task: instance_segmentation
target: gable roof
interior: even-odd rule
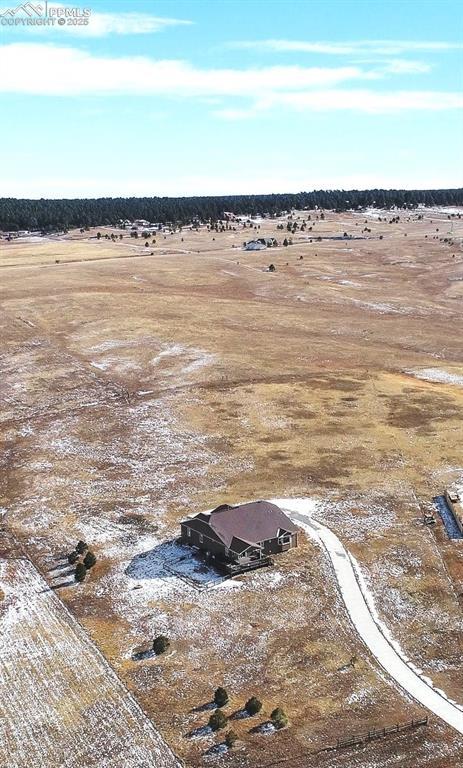
[[[261,500],[237,506],[221,505],[207,515],[203,513],[183,523],[197,530],[198,522],[209,527],[209,535],[222,541],[225,547],[233,549],[232,542],[237,539],[250,545],[255,545],[259,542],[279,537],[282,531],[293,533],[299,530],[277,505]]]

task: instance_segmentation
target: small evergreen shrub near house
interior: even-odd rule
[[[248,714],[252,716],[257,714],[261,710],[262,706],[262,703],[257,697],[253,696],[245,703],[245,709]]]
[[[160,635],[154,639],[153,644],[153,650],[156,655],[160,655],[166,652],[170,645],[169,639],[165,635]]]
[[[75,564],[79,556],[77,552],[78,551],[73,550],[75,551],[70,552],[67,557],[68,561],[71,565]]]
[[[76,550],[78,554],[83,554],[88,548],[88,547],[85,541],[79,540],[76,546]]]
[[[214,702],[217,707],[222,707],[226,705],[229,701],[229,697],[226,689],[222,687],[218,687],[214,694]]]
[[[230,749],[233,748],[233,747],[236,742],[238,738],[236,732],[231,729],[226,734],[225,738],[225,742],[226,746]]]
[[[89,569],[93,567],[95,565],[96,561],[96,557],[92,551],[88,550],[84,558],[83,562],[86,568]]]
[[[227,725],[228,719],[220,709],[216,709],[211,715],[209,719],[209,727],[214,731],[222,729]]]
[[[75,573],[75,580],[80,583],[84,581],[87,571],[87,570],[84,564],[79,562],[76,566]]]
[[[278,729],[285,728],[288,724],[288,719],[286,714],[282,708],[278,707],[272,711],[271,715],[271,719],[274,726]]]

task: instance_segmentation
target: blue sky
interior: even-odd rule
[[[316,188],[426,187],[463,186],[462,138],[463,11],[460,1],[293,0],[275,1],[236,0],[148,2],[104,2],[95,0],[74,6],[91,10],[87,26],[0,26],[0,138],[3,149],[0,179],[0,196],[53,197],[262,193],[308,190]],[[65,13],[64,5],[49,3],[56,13]],[[9,7],[1,0],[0,14]]]

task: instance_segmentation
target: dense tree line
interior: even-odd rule
[[[77,199],[41,199],[37,200],[8,198],[0,198],[0,230],[9,231],[26,229],[48,231],[81,227],[117,224],[121,220],[145,219],[151,222],[185,224],[195,221],[222,220],[226,211],[241,215],[276,215],[292,209],[315,208],[334,209],[338,211],[373,206],[380,208],[412,208],[418,205],[432,206],[437,205],[455,206],[463,204],[463,188],[457,189],[423,190],[323,190],[293,194],[241,195],[173,198],[165,197]]]

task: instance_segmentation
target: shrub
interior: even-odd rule
[[[257,714],[261,710],[262,706],[262,702],[253,695],[245,704],[245,708],[246,712],[252,716]]]
[[[79,554],[83,554],[88,548],[88,547],[85,541],[79,540],[76,546],[76,550]]]
[[[160,635],[154,639],[153,644],[153,651],[158,655],[162,654],[167,651],[170,645],[169,639],[165,635]]]
[[[84,564],[79,562],[76,566],[75,573],[75,580],[78,582],[83,582],[85,578],[87,571],[87,570]]]
[[[228,748],[231,749],[237,741],[238,737],[235,731],[231,730],[229,730],[226,735],[225,738],[225,743]]]
[[[75,551],[70,552],[67,557],[68,561],[70,564],[74,564],[77,560],[79,555],[78,556],[78,552],[74,550]]]
[[[95,565],[96,561],[96,557],[92,551],[88,550],[84,558],[83,562],[86,568],[89,569],[93,567]]]
[[[209,719],[209,727],[214,731],[220,730],[226,726],[227,722],[227,718],[221,710],[217,708],[211,715]]]
[[[218,687],[214,694],[214,702],[217,707],[221,707],[227,704],[229,700],[228,694],[225,688],[221,687]]]
[[[286,714],[282,708],[278,707],[272,711],[271,715],[271,719],[273,724],[275,728],[280,729],[286,727],[288,723],[288,719]]]

